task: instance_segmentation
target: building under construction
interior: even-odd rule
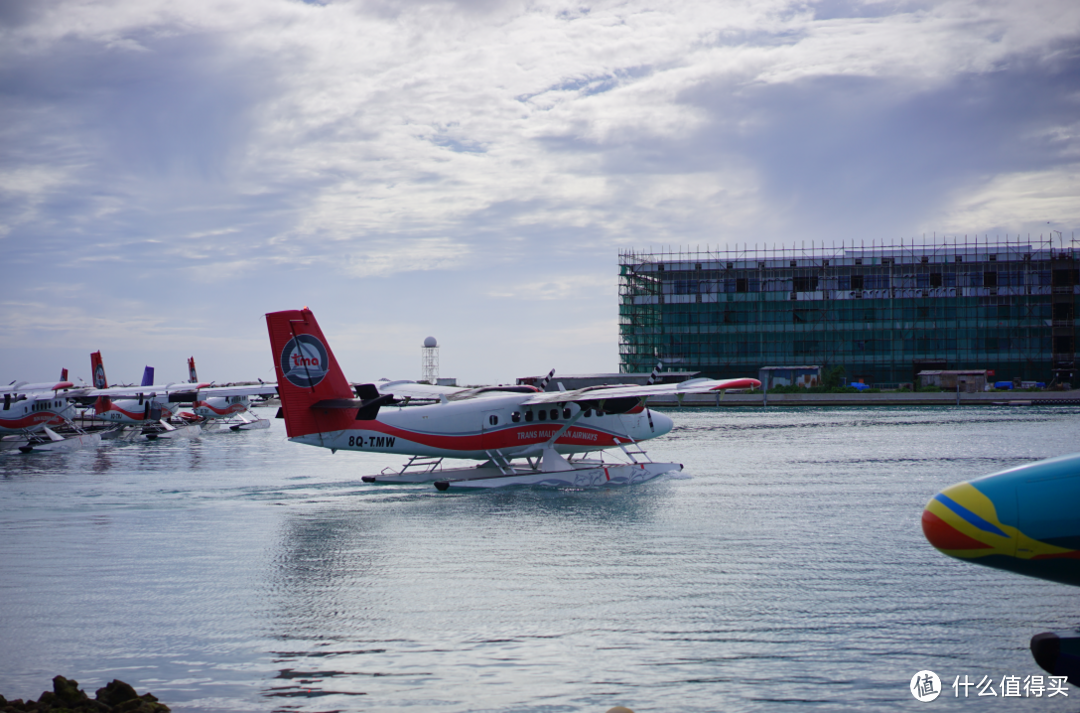
[[[620,371],[648,372],[661,360],[667,370],[696,371],[713,378],[755,376],[761,367],[800,364],[844,367],[846,380],[884,386],[912,383],[920,370],[989,369],[997,380],[1074,382],[1077,303],[1080,298],[1080,248],[1055,246],[1051,240],[999,240],[979,237],[924,244],[813,246],[797,248],[620,253]]]

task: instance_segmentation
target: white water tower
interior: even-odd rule
[[[431,384],[436,384],[439,377],[439,349],[437,341],[434,337],[430,336],[424,340],[422,350],[422,373],[421,380],[426,381]]]

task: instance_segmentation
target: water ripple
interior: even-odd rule
[[[595,491],[515,490],[445,496],[429,486],[368,487],[359,477],[398,463],[394,457],[335,454],[287,443],[279,421],[268,431],[211,435],[185,443],[108,444],[95,451],[0,458],[0,692],[9,697],[37,697],[57,672],[76,677],[90,691],[116,676],[160,696],[176,711],[280,710],[601,711],[619,703],[639,710],[770,711],[779,707],[823,711],[911,709],[908,678],[923,667],[950,677],[1039,673],[1025,647],[1033,632],[1076,627],[1074,589],[950,561],[925,544],[918,525],[922,507],[937,490],[956,481],[1071,450],[1079,407],[969,408],[679,410],[672,436],[648,445],[653,458],[684,463],[684,475],[629,488]],[[1073,710],[1068,701],[1040,699],[1040,711]],[[971,709],[981,701],[950,700]]]

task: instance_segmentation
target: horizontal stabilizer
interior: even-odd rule
[[[340,398],[338,399],[325,399],[312,404],[309,408],[316,409],[338,409],[361,408],[365,404],[363,399]]]
[[[354,384],[354,390],[357,397],[366,401],[378,398],[380,394],[375,384],[368,383],[364,384]]]
[[[359,409],[355,420],[374,420],[381,406],[392,403],[394,399],[393,394],[385,394],[368,400],[359,398],[355,399],[325,399],[311,405],[311,409],[347,409],[354,408]]]

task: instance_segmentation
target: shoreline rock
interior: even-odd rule
[[[131,685],[115,679],[95,692],[95,698],[91,699],[85,692],[80,689],[76,680],[57,675],[53,679],[53,690],[43,692],[37,701],[17,699],[9,701],[0,694],[0,713],[21,713],[27,711],[44,713],[169,713],[169,707],[161,703],[151,692],[139,695]]]

